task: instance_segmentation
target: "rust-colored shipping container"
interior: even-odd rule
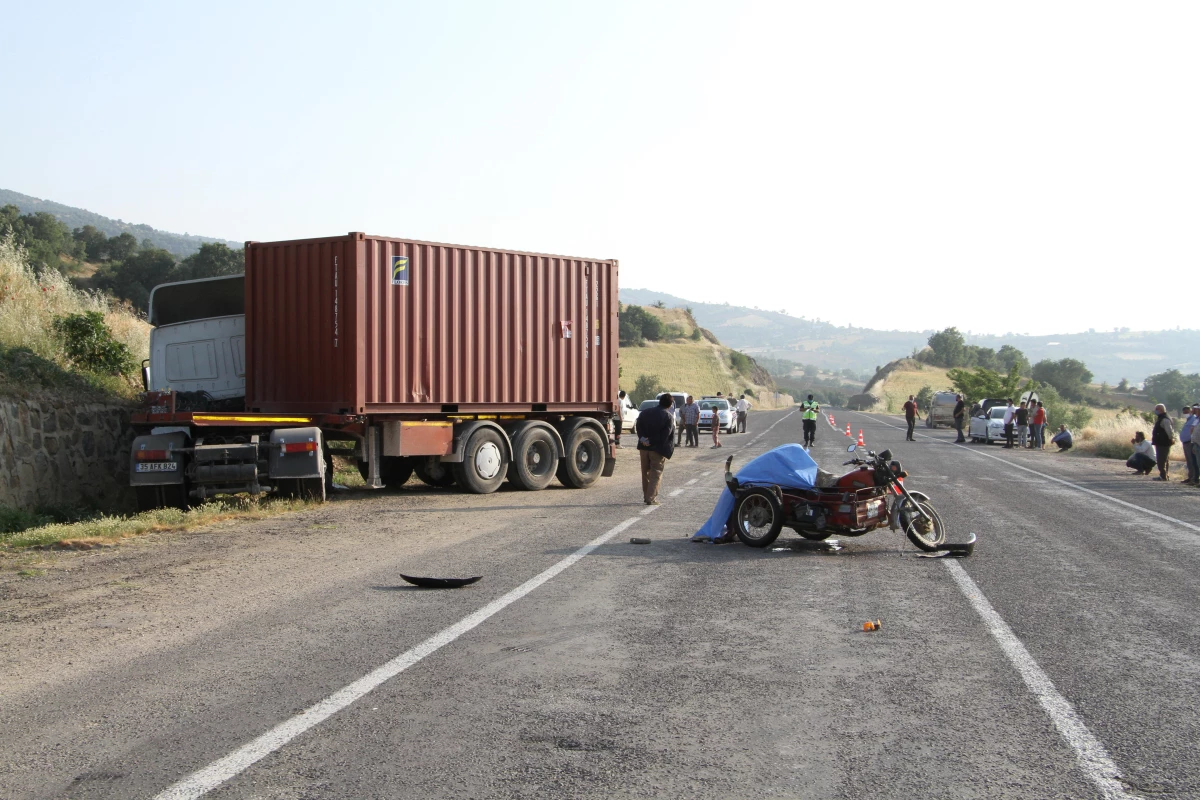
[[[434,243],[352,233],[340,237],[246,244],[246,408],[252,412],[363,414],[614,413],[617,387],[618,305],[617,262]]]

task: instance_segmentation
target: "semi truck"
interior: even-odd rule
[[[520,490],[542,490],[556,479],[567,488],[586,488],[615,469],[612,417],[617,410],[618,262],[417,241],[352,232],[344,236],[277,242],[246,242],[244,274],[158,285],[150,298],[150,358],[143,362],[144,403],[131,417],[135,431],[129,473],[140,509],[187,506],[215,496],[241,493],[325,499],[332,485],[332,455],[353,456],[368,487],[402,486],[414,472],[423,482],[482,494],[496,491],[505,480]]]

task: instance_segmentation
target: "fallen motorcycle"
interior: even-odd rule
[[[865,458],[856,456],[843,464],[858,467],[840,477],[820,472],[815,486],[788,486],[757,481],[741,482],[731,473],[732,455],[726,462],[725,482],[736,501],[727,523],[745,545],[764,548],[774,542],[785,525],[806,539],[820,541],[832,536],[859,536],[885,526],[903,532],[914,545],[923,551],[932,552],[946,549],[946,528],[927,495],[907,489],[903,483],[907,474],[888,449],[878,453],[867,449]],[[847,452],[854,453],[861,448],[852,443]]]

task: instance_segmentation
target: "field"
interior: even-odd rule
[[[888,375],[882,380],[870,387],[869,392],[880,399],[880,403],[872,410],[889,413],[899,413],[909,395],[917,395],[924,386],[929,386],[935,391],[948,390],[952,388],[945,369],[913,361],[908,363]]]

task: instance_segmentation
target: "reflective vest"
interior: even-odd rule
[[[819,408],[819,404],[814,401],[807,401],[801,402],[802,418],[806,420],[815,420],[817,417],[817,412]]]

